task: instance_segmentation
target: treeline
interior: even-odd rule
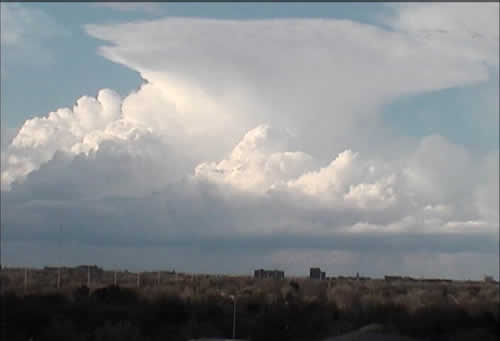
[[[233,329],[233,302],[229,297],[211,296],[183,299],[178,296],[159,296],[155,298],[146,298],[133,289],[127,289],[116,286],[110,286],[90,292],[86,287],[76,289],[70,296],[59,294],[32,295],[22,296],[11,293],[2,294],[2,336],[4,340],[16,341],[71,340],[80,341],[131,340],[185,340],[204,337],[218,337],[231,338]],[[498,340],[498,312],[491,311],[491,307],[478,308],[475,312],[465,310],[459,306],[439,301],[411,311],[405,307],[392,302],[367,305],[354,304],[350,307],[340,309],[335,302],[322,298],[312,301],[290,294],[271,302],[263,295],[255,294],[237,298],[236,338],[253,340],[296,341],[303,340],[313,341],[354,330],[371,323],[379,323],[408,336],[437,340],[459,339],[458,333],[467,339]],[[294,284],[294,290],[300,289]]]

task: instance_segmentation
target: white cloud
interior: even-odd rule
[[[368,184],[362,183],[355,185],[351,185],[348,193],[343,196],[346,201],[351,201],[360,208],[364,209],[368,209],[372,207],[378,209],[384,209],[394,204],[397,199],[392,186],[394,183],[394,176],[388,176],[375,183]]]
[[[193,19],[168,19],[117,25],[87,27],[89,34],[112,43],[100,50],[104,56],[140,72],[146,83],[122,100],[113,90],[103,90],[95,97],[81,97],[73,108],[65,108],[25,122],[2,158],[2,195],[9,204],[6,221],[17,228],[17,238],[50,234],[54,214],[70,212],[80,237],[112,243],[198,240],[219,245],[226,238],[254,248],[261,243],[276,247],[287,241],[302,249],[320,247],[348,249],[357,254],[367,246],[383,248],[393,240],[411,248],[455,248],[461,251],[492,249],[477,242],[498,236],[498,150],[485,158],[434,134],[419,141],[394,137],[379,120],[380,106],[404,94],[468,85],[488,79],[488,64],[494,64],[489,40],[469,42],[461,30],[442,46],[435,45],[436,32],[431,32],[429,40],[421,39],[421,24],[402,7],[394,32],[349,21],[327,20],[268,20],[240,21]],[[458,30],[455,21],[439,17],[431,22],[432,30],[451,22],[451,30]],[[451,52],[462,44],[468,45],[464,55]],[[478,26],[473,28],[491,36],[490,27]],[[471,238],[467,245],[459,238]]]
[[[264,192],[285,181],[298,176],[314,165],[312,157],[305,153],[299,151],[291,152],[286,149],[288,137],[286,133],[275,129],[267,125],[260,125],[245,134],[241,141],[234,148],[228,158],[219,162],[203,163],[197,166],[195,170],[195,175],[219,183],[226,183],[242,190],[248,190],[260,192]]]
[[[9,188],[12,182],[23,179],[27,175],[51,159],[57,151],[67,152],[88,150],[97,147],[96,140],[98,136],[106,133],[105,128],[120,116],[120,99],[118,94],[111,90],[104,89],[100,91],[97,99],[85,96],[79,99],[73,109],[65,108],[49,113],[47,117],[36,117],[25,122],[5,152],[6,162],[2,164],[2,188]],[[110,128],[108,136],[113,136],[113,132]]]
[[[338,155],[336,159],[331,162],[330,165],[315,172],[311,172],[303,175],[298,179],[290,183],[290,187],[299,187],[305,192],[313,195],[328,192],[335,196],[336,193],[341,192],[345,192],[348,185],[351,179],[359,175],[360,169],[352,166],[358,155],[349,150],[346,150]]]
[[[113,44],[102,48],[101,53],[106,57],[140,72],[142,76],[174,101],[178,109],[194,128],[208,122],[205,132],[230,134],[226,140],[234,144],[243,133],[263,122],[296,131],[303,151],[326,160],[345,149],[354,149],[364,152],[368,149],[363,136],[375,143],[382,139],[376,116],[381,106],[402,94],[429,91],[475,83],[488,79],[487,68],[483,61],[449,54],[445,51],[429,47],[406,33],[386,31],[376,27],[349,21],[330,20],[294,19],[245,21],[186,19],[169,18],[161,20],[110,26],[87,26],[88,33]],[[210,129],[217,123],[223,122],[225,129]],[[351,134],[353,130],[358,131],[356,138]]]
[[[399,15],[390,22],[396,29],[410,35],[429,48],[440,52],[453,59],[482,61],[490,65],[498,67],[499,31],[499,7],[498,3],[479,4],[475,3],[463,3],[457,4],[445,3],[400,4]]]

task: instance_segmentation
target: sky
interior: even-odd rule
[[[1,4],[1,181],[2,263],[11,266],[98,264],[105,267],[136,270],[169,269],[191,272],[250,274],[256,268],[278,268],[295,275],[307,275],[309,267],[319,266],[331,276],[359,274],[376,277],[388,274],[478,280],[486,273],[498,278],[499,258],[499,3],[340,4],[272,3],[250,4],[81,3]]]

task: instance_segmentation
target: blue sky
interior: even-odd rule
[[[76,245],[70,257],[74,263],[105,261],[105,266],[136,267],[161,266],[158,257],[171,257],[165,266],[211,272],[225,259],[224,272],[250,272],[253,267],[272,266],[297,274],[314,259],[325,269],[379,275],[391,269],[410,275],[444,275],[463,278],[498,271],[498,253],[486,242],[498,239],[498,164],[499,130],[498,4],[475,4],[269,3],[152,3],[38,3],[2,4],[2,73],[1,77],[2,169],[2,221],[9,244],[3,252],[13,263],[39,265],[55,262],[54,244],[60,223],[65,226],[65,244]],[[143,261],[132,259],[137,252],[145,252]],[[27,247],[34,253],[21,256],[18,251]],[[57,111],[48,120],[40,118]]]

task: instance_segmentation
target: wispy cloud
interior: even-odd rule
[[[7,59],[9,63],[24,63],[30,65],[45,65],[54,61],[54,52],[47,46],[47,42],[67,36],[71,33],[61,25],[52,17],[43,11],[39,9],[20,4],[12,3],[1,3],[1,30],[2,58],[3,62]]]
[[[166,12],[160,3],[151,3],[143,2],[139,3],[129,2],[103,2],[101,3],[92,3],[91,6],[106,8],[121,12],[141,12],[147,14],[164,15]]]

